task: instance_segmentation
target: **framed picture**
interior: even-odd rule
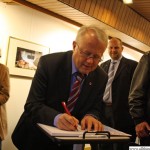
[[[9,69],[10,75],[13,75],[27,77],[33,77],[37,68],[38,62],[41,56],[49,53],[49,48],[45,46],[35,43],[27,41],[13,37],[9,37],[8,52],[7,61],[7,65]]]

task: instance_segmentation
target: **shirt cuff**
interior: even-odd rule
[[[57,126],[58,119],[61,114],[59,114],[54,118],[54,122],[53,124],[56,128]]]

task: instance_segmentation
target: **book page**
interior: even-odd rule
[[[109,131],[111,136],[126,136],[130,137],[131,135],[120,131],[105,125],[104,127],[104,131]]]
[[[82,137],[84,132],[87,130],[72,131],[68,131],[59,129],[55,127],[42,124],[38,123],[39,128],[40,127],[48,133],[49,135],[54,136],[63,136],[78,137]],[[111,136],[129,136],[127,137],[131,136],[131,135],[117,130],[105,125],[104,127],[104,131],[109,131]],[[94,133],[89,136],[98,136],[96,135],[95,134],[95,133]]]
[[[68,131],[59,129],[55,127],[42,124],[38,123],[38,127],[39,126],[52,136],[71,136],[76,137],[74,136],[80,137],[78,136],[84,135],[82,134],[86,131],[85,130],[75,131]]]

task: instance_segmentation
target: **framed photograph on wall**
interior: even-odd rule
[[[7,60],[7,65],[9,69],[10,75],[22,76],[25,77],[33,77],[37,68],[38,62],[41,56],[49,53],[50,51],[51,50],[47,47],[39,44],[24,40],[13,37],[9,37],[8,51]]]

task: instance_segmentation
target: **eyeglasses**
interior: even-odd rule
[[[78,49],[80,52],[81,56],[87,59],[90,59],[91,58],[96,61],[100,61],[98,62],[102,61],[102,60],[101,56],[95,54],[95,55],[92,54],[88,52],[84,52],[79,46],[76,42],[77,47],[78,45]],[[91,56],[92,55],[94,56]]]

